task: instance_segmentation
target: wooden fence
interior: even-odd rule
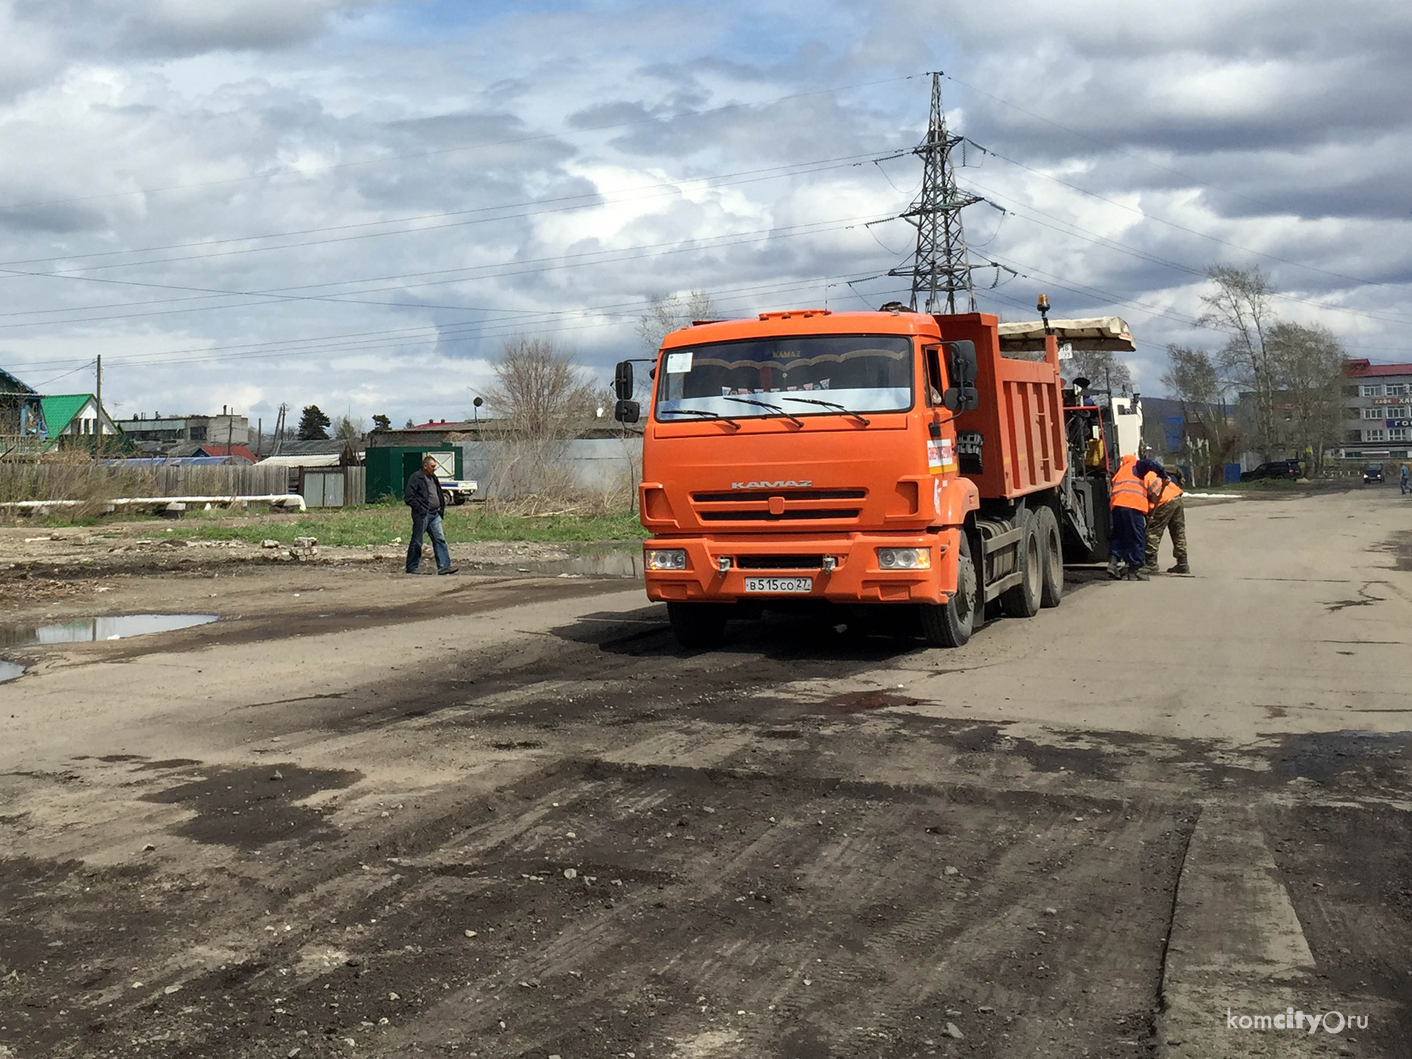
[[[131,467],[86,462],[33,463],[0,460],[0,501],[43,500],[101,500],[122,497],[249,496],[291,492],[291,468],[244,463],[212,466],[174,465]],[[354,466],[347,471],[356,476],[361,487],[363,468]]]

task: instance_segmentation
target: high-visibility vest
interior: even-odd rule
[[[1183,491],[1174,480],[1169,479],[1164,482],[1159,496],[1154,506],[1160,506],[1170,502],[1179,498],[1183,495]]]
[[[1142,481],[1147,494],[1150,509],[1159,505],[1163,490],[1163,479],[1156,472],[1150,471],[1142,477]]]
[[[1120,465],[1112,480],[1109,506],[1130,508],[1146,514],[1150,506],[1147,490],[1144,484],[1136,475],[1133,470],[1135,459],[1127,456]]]

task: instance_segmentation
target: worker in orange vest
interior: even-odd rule
[[[1154,464],[1155,470],[1150,470],[1142,477],[1152,503],[1146,526],[1145,573],[1156,573],[1158,568],[1158,553],[1164,532],[1170,532],[1176,564],[1167,571],[1174,574],[1190,574],[1182,497],[1183,492],[1178,483],[1159,465]],[[1153,461],[1142,461],[1138,466]]]
[[[1134,455],[1122,456],[1119,466],[1112,479],[1110,493],[1110,509],[1111,519],[1109,577],[1115,580],[1148,580],[1148,576],[1141,571],[1145,560],[1146,534],[1146,519],[1150,504],[1147,488],[1135,470],[1137,459]]]

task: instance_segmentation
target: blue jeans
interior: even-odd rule
[[[1115,557],[1133,567],[1140,567],[1145,563],[1146,541],[1146,515],[1134,509],[1123,507],[1115,507],[1111,509],[1112,531],[1110,535],[1110,556]]]
[[[423,533],[428,534],[431,538],[438,570],[445,570],[451,565],[448,547],[443,532],[441,513],[431,513],[425,516],[413,515],[412,534],[407,554],[406,569],[408,573],[416,572],[421,558]]]

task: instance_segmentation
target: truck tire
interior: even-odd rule
[[[1057,519],[1052,509],[1045,507],[1040,509],[1036,528],[1041,547],[1041,564],[1043,569],[1041,595],[1041,606],[1047,608],[1058,607],[1062,597],[1064,585],[1064,559],[1061,535]]]
[[[965,645],[979,624],[977,620],[981,610],[979,582],[969,543],[969,534],[963,530],[960,534],[959,558],[957,577],[957,591],[946,604],[921,604],[921,626],[923,637],[928,646],[953,648]]]
[[[689,649],[710,649],[719,646],[724,640],[725,626],[729,609],[728,605],[716,603],[668,602],[667,606],[669,619],[674,636],[680,646]]]
[[[1038,520],[1034,512],[1026,512],[1021,525],[1021,538],[1017,545],[1016,570],[1020,575],[1020,583],[1002,593],[999,598],[1005,614],[1012,617],[1028,618],[1037,614],[1041,603],[1043,569],[1041,539],[1037,529]]]

